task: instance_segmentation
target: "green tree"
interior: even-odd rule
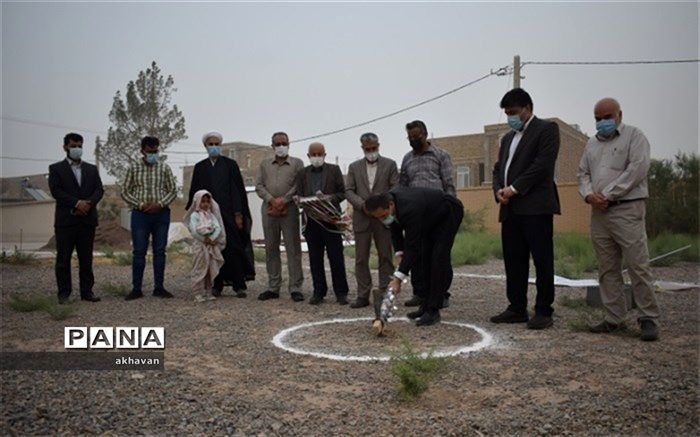
[[[649,172],[649,187],[650,195],[647,211],[647,230],[650,236],[654,236],[664,233],[681,233],[697,235],[699,226],[698,215],[699,173],[700,163],[697,154],[678,153],[673,160],[652,160]]]
[[[99,157],[100,161],[110,174],[121,180],[130,164],[140,158],[140,139],[145,136],[154,136],[159,138],[162,152],[172,143],[186,138],[184,117],[176,105],[171,105],[172,93],[176,91],[173,77],[168,75],[166,79],[154,60],[150,67],[144,71],[140,71],[136,80],[128,82],[124,98],[119,90],[115,94],[109,117],[111,124],[106,142],[100,146]]]

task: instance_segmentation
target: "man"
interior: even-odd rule
[[[213,283],[212,294],[216,297],[221,296],[224,285],[231,285],[237,298],[246,298],[246,281],[254,280],[255,274],[250,235],[252,221],[245,187],[240,169],[236,161],[221,155],[221,145],[223,138],[219,132],[210,132],[203,135],[202,140],[209,157],[195,164],[186,209],[190,208],[194,195],[198,191],[204,189],[210,192],[214,200],[218,203],[221,213],[226,236],[226,246],[222,252],[224,263]]]
[[[174,296],[164,288],[164,274],[166,263],[166,249],[170,218],[169,204],[176,198],[177,193],[176,180],[169,166],[161,160],[158,152],[159,142],[157,137],[146,136],[141,139],[142,159],[131,164],[126,173],[121,189],[121,196],[131,209],[131,228],[133,252],[132,271],[132,290],[124,300],[133,300],[143,297],[142,286],[149,237],[152,238],[154,280],[153,297],[170,298]]]
[[[412,150],[405,155],[402,162],[400,172],[400,186],[407,187],[420,187],[440,190],[448,194],[456,197],[456,191],[453,179],[453,166],[450,156],[447,152],[432,144],[428,139],[428,134],[426,124],[418,119],[405,125],[409,142]],[[414,297],[405,303],[406,306],[420,306],[421,302],[419,295],[425,294],[421,272],[415,272],[411,275]],[[445,295],[444,304],[445,308],[449,306],[449,293]],[[452,278],[448,281],[451,283]]]
[[[395,249],[404,252],[393,278],[388,286],[399,293],[402,283],[409,274],[422,271],[425,286],[422,290],[421,305],[418,310],[407,314],[410,319],[417,319],[416,326],[425,326],[434,324],[440,321],[440,310],[443,306],[443,300],[452,280],[451,252],[455,237],[459,229],[464,213],[464,207],[457,198],[439,190],[424,188],[411,188],[397,187],[389,192],[368,198],[365,203],[365,208],[369,214],[391,228],[392,238]]]
[[[64,137],[63,148],[67,155],[65,159],[49,166],[49,177],[48,181],[51,193],[56,200],[54,224],[55,229],[56,255],[55,272],[58,289],[58,304],[66,304],[72,291],[71,272],[71,259],[74,248],[76,249],[79,263],[79,280],[81,300],[92,302],[101,301],[93,293],[94,278],[92,266],[95,231],[98,222],[97,205],[104,193],[102,183],[96,166],[82,161],[83,136],[75,133],[69,133]]]
[[[372,281],[369,264],[371,243],[373,239],[377,250],[379,265],[378,283],[380,291],[384,292],[386,288],[393,271],[391,234],[390,230],[379,221],[370,216],[364,211],[365,201],[372,195],[386,192],[394,188],[398,183],[399,177],[396,162],[390,159],[380,156],[378,136],[373,133],[365,133],[360,137],[361,146],[365,157],[349,165],[345,195],[353,207],[353,229],[355,237],[355,271],[357,286],[357,299],[351,304],[351,308],[361,308],[369,305],[369,297],[372,286]]]
[[[258,300],[278,299],[282,281],[281,276],[280,235],[283,234],[287,258],[289,277],[289,290],[293,301],[298,302],[303,301],[304,297],[301,291],[303,280],[301,261],[301,244],[299,226],[299,214],[295,205],[291,205],[297,190],[297,178],[300,172],[304,167],[302,160],[289,156],[289,139],[287,134],[283,132],[278,132],[272,135],[272,147],[275,153],[275,158],[271,160],[267,159],[261,162],[257,178],[256,191],[259,197],[263,198],[262,211],[262,221],[265,240],[266,256],[266,266],[269,279],[268,289],[258,296]]]
[[[332,223],[320,222],[310,217],[305,216],[304,225],[304,234],[308,247],[313,286],[313,294],[309,302],[313,305],[321,304],[328,290],[325,272],[324,259],[324,251],[327,253],[331,270],[333,289],[338,305],[348,305],[347,296],[349,289],[346,277],[342,235]],[[326,152],[323,144],[316,142],[309,145],[307,156],[312,164],[302,170],[298,179],[299,187],[297,191],[298,195],[303,197],[316,196],[330,200],[335,208],[340,209],[340,204],[345,198],[345,187],[341,170],[339,166],[325,163]]]
[[[598,261],[601,299],[606,312],[604,321],[590,328],[590,332],[599,333],[613,332],[622,325],[627,312],[622,271],[622,260],[625,260],[632,283],[633,297],[640,313],[641,339],[645,341],[655,341],[658,337],[657,320],[659,316],[659,309],[656,301],[650,267],[645,226],[645,200],[648,196],[647,175],[650,164],[650,144],[639,128],[622,123],[622,112],[619,104],[614,98],[604,98],[594,106],[597,134],[589,139],[579,165],[578,177],[580,194],[591,207],[591,237]]]
[[[554,295],[553,214],[560,214],[559,198],[554,178],[556,161],[560,144],[559,129],[556,123],[539,119],[534,116],[532,99],[524,89],[516,88],[505,94],[500,103],[508,118],[508,123],[512,130],[502,138],[498,158],[493,170],[493,188],[496,202],[500,204],[499,220],[502,224],[502,244],[506,276],[507,296],[510,304],[504,312],[491,318],[492,323],[527,323],[528,329],[544,329],[553,325],[552,319]],[[536,267],[536,284],[537,292],[534,317],[530,320],[527,309],[527,296],[530,254]]]

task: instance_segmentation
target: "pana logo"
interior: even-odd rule
[[[164,327],[64,327],[64,348],[70,349],[164,349],[165,345],[165,332]]]

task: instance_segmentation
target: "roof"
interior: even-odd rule
[[[40,201],[51,200],[50,190],[48,184],[48,173],[4,178],[0,178],[0,202],[6,203],[15,202]]]

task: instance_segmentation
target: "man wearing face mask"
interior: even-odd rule
[[[301,261],[301,242],[299,228],[299,216],[297,208],[293,204],[293,199],[297,191],[297,178],[304,165],[301,159],[289,156],[289,139],[287,134],[283,132],[278,132],[272,135],[272,147],[275,153],[275,158],[263,160],[260,165],[257,178],[256,189],[257,195],[263,199],[262,210],[262,222],[265,240],[266,256],[266,266],[269,279],[269,285],[267,290],[258,296],[258,300],[278,299],[282,281],[281,274],[280,236],[283,235],[287,258],[289,277],[289,290],[293,301],[298,302],[303,301],[304,297],[301,291],[303,280]]]
[[[507,297],[510,304],[506,310],[490,319],[494,323],[527,323],[528,329],[544,329],[552,326],[554,290],[553,215],[561,213],[555,180],[555,165],[560,144],[559,129],[556,123],[542,120],[534,116],[532,99],[526,91],[520,88],[515,88],[505,94],[499,105],[508,117],[508,123],[512,130],[502,138],[498,158],[493,171],[493,189],[496,202],[500,204],[499,220],[502,225],[502,244],[506,276]],[[537,291],[534,317],[530,320],[527,308],[527,296],[530,254],[536,267],[536,285]]]
[[[324,250],[327,254],[330,264],[333,289],[338,304],[343,305],[348,304],[347,296],[349,289],[346,277],[342,235],[332,223],[317,222],[314,218],[304,216],[304,233],[308,247],[313,284],[313,295],[308,303],[315,305],[322,303],[328,290],[324,264]],[[298,195],[303,197],[312,196],[329,199],[336,208],[340,210],[340,204],[345,198],[345,187],[341,170],[339,166],[325,163],[326,154],[324,145],[320,143],[311,143],[308,149],[308,157],[311,164],[301,171],[298,179],[299,183]]]
[[[373,195],[389,191],[397,185],[399,177],[396,162],[388,158],[379,155],[379,143],[377,135],[370,133],[365,133],[360,137],[361,146],[365,157],[354,162],[349,166],[345,193],[348,201],[353,205],[353,229],[355,237],[355,272],[357,284],[357,300],[351,304],[351,308],[361,308],[369,305],[369,297],[372,286],[372,281],[369,264],[370,256],[370,249],[373,239],[377,250],[379,267],[378,282],[379,288],[383,293],[393,272],[391,231],[378,220],[368,215],[364,210],[364,204],[367,198]]]
[[[164,289],[164,274],[166,263],[166,249],[170,218],[169,204],[177,197],[176,181],[171,168],[160,159],[158,137],[146,136],[141,139],[142,158],[129,166],[121,186],[121,196],[131,209],[131,226],[133,253],[132,270],[132,290],[124,300],[133,300],[143,297],[142,288],[143,277],[145,268],[147,247],[150,237],[152,238],[153,254],[154,284],[153,296],[163,298],[173,298],[172,294]]]
[[[656,322],[659,316],[659,309],[655,297],[652,274],[650,269],[645,224],[645,200],[648,196],[647,176],[650,164],[650,144],[639,128],[622,123],[622,113],[619,103],[614,98],[604,98],[595,105],[594,112],[597,134],[589,139],[580,162],[578,174],[579,191],[585,201],[591,205],[591,239],[598,259],[600,292],[606,316],[601,323],[589,329],[594,333],[609,333],[621,328],[627,313],[622,266],[624,258],[632,283],[633,297],[640,314],[638,321],[641,326],[641,340],[654,342],[658,337],[658,328]]]
[[[421,270],[425,286],[421,291],[421,305],[418,310],[407,314],[409,319],[416,319],[416,326],[428,326],[439,322],[444,297],[451,284],[453,274],[451,263],[451,250],[464,215],[464,207],[457,198],[439,190],[418,187],[414,188],[397,187],[389,192],[372,196],[365,201],[365,209],[370,216],[383,222],[386,226],[390,226],[394,248],[405,253],[388,286],[399,293],[403,282],[409,274],[414,275],[416,271]]]
[[[399,185],[403,187],[418,187],[436,189],[456,197],[456,191],[453,178],[453,165],[450,155],[444,150],[431,143],[428,139],[428,134],[426,124],[418,119],[406,125],[407,136],[412,150],[405,155],[401,164]],[[422,274],[419,268],[411,273],[411,280],[414,296],[404,304],[407,306],[421,306],[420,295],[424,294]],[[449,293],[446,293],[443,304],[445,308],[449,306]],[[400,263],[401,253],[397,251],[396,256]]]
[[[67,303],[72,290],[71,275],[71,259],[74,248],[77,252],[79,265],[79,283],[81,300],[93,302],[101,301],[93,293],[94,278],[92,265],[95,230],[98,223],[97,205],[104,193],[102,183],[96,166],[85,162],[81,159],[83,150],[83,137],[75,133],[69,133],[63,139],[63,149],[67,155],[66,159],[49,166],[49,186],[52,196],[56,199],[54,225],[55,232],[56,252],[55,271],[58,289],[58,302],[62,304]]]
[[[246,281],[254,280],[255,274],[250,233],[252,222],[246,191],[240,169],[236,161],[221,154],[222,135],[217,132],[210,132],[203,135],[202,141],[207,151],[208,157],[195,165],[186,209],[189,209],[195,193],[203,189],[209,191],[219,206],[224,223],[226,238],[226,246],[222,252],[224,263],[213,283],[212,294],[216,297],[220,296],[225,285],[231,285],[237,298],[246,298]]]

